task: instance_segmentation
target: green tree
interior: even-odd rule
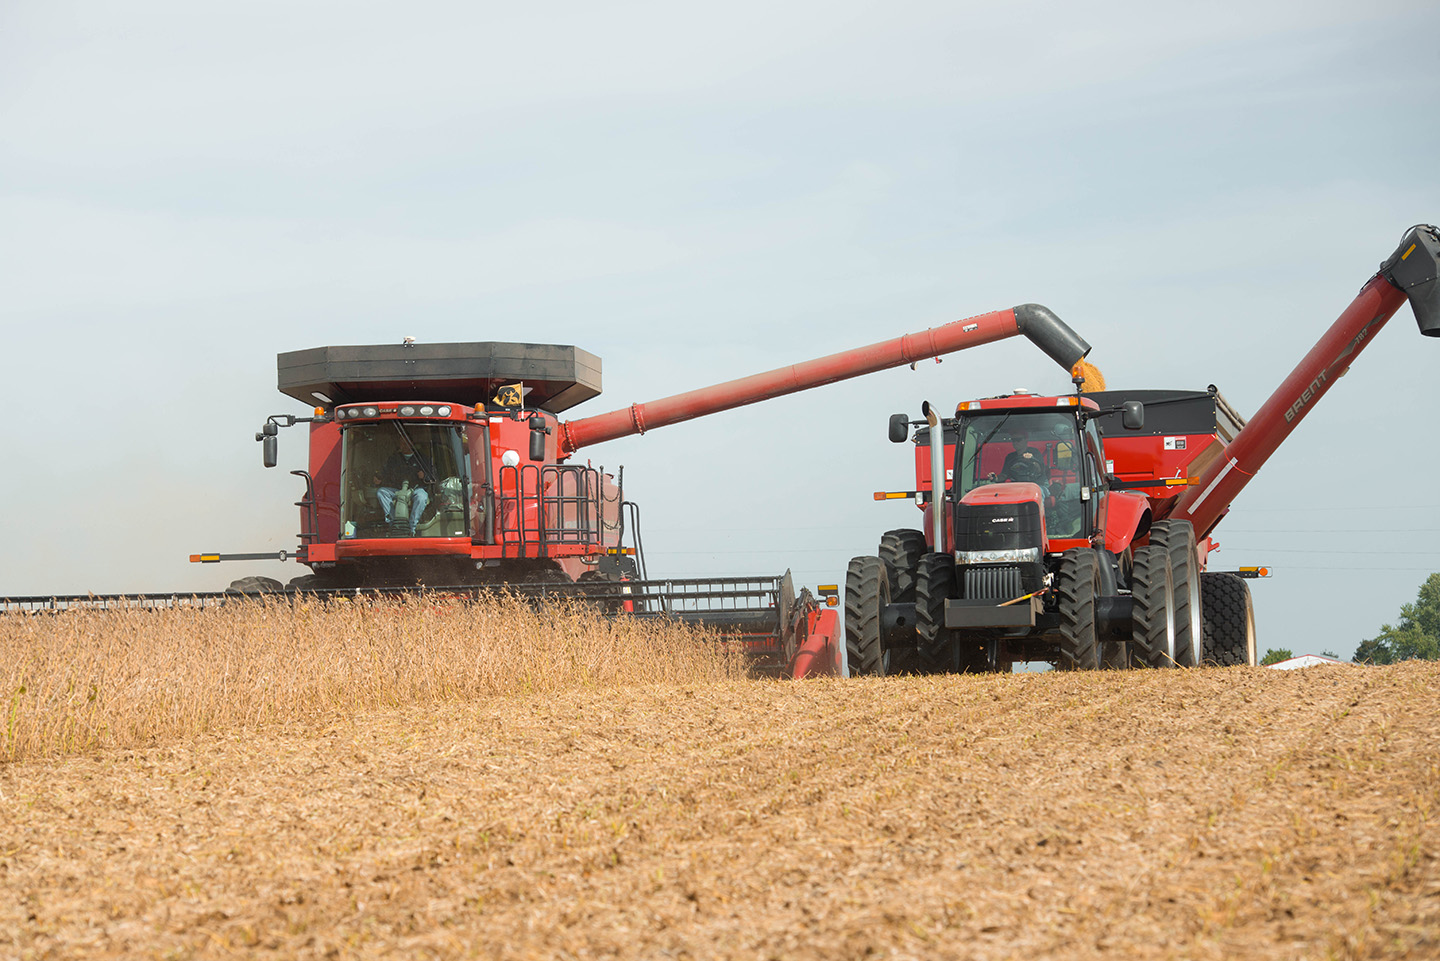
[[[1264,657],[1260,662],[1262,666],[1274,664],[1284,660],[1288,660],[1294,656],[1293,652],[1288,649],[1268,649]]]
[[[1383,624],[1379,636],[1361,641],[1352,660],[1357,663],[1390,664],[1412,659],[1433,660],[1440,659],[1440,572],[1429,576],[1419,589],[1416,603],[1402,605],[1400,621],[1397,625]]]

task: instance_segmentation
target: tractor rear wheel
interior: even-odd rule
[[[1101,577],[1096,550],[1083,548],[1067,551],[1062,555],[1055,580],[1060,620],[1060,668],[1070,670],[1097,670],[1103,667],[1095,613],[1095,600],[1100,591]]]
[[[896,603],[907,603],[916,601],[918,570],[921,559],[926,553],[927,547],[924,535],[918,530],[900,529],[886,532],[880,540],[878,555],[886,565],[892,589],[892,601]]]
[[[1131,576],[1133,632],[1131,642],[1132,664],[1160,668],[1179,666],[1176,660],[1177,635],[1172,572],[1169,553],[1157,544],[1135,550]]]
[[[276,579],[264,576],[249,576],[232,581],[225,593],[251,595],[278,592],[284,591],[284,585]]]
[[[1168,551],[1173,581],[1175,632],[1175,659],[1181,667],[1195,667],[1201,662],[1203,597],[1193,525],[1187,521],[1167,520],[1153,523],[1149,535],[1149,544]]]
[[[1203,601],[1204,625],[1203,645],[1204,663],[1224,666],[1245,665],[1254,666],[1257,662],[1257,649],[1253,605],[1249,588],[1244,579],[1231,573],[1203,573],[1200,580]]]
[[[890,586],[885,564],[876,556],[853,557],[847,568],[845,595],[845,639],[849,669],[851,676],[884,676],[891,673],[891,652],[884,647],[880,621],[881,612],[890,602]]]

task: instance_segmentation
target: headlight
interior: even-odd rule
[[[503,452],[501,460],[504,467],[515,467],[519,464],[520,458],[518,452],[512,449],[508,449]]]
[[[961,564],[1038,562],[1040,558],[1040,548],[1036,547],[1029,548],[998,550],[964,551],[955,552],[956,562]]]

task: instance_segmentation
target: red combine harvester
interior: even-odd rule
[[[915,497],[924,511],[923,529],[886,532],[876,554],[851,560],[845,584],[846,645],[851,673],[1009,670],[1014,661],[1047,661],[1063,669],[1256,663],[1253,611],[1248,585],[1238,574],[1207,571],[1216,526],[1245,485],[1408,297],[1422,334],[1440,337],[1440,237],[1431,225],[1408,230],[1398,249],[1247,424],[1212,386],[1208,391],[1115,390],[1084,394],[1080,375],[1075,395],[1041,397],[1022,392],[960,403],[952,420],[923,405],[924,422],[892,415],[889,439],[902,443],[915,430],[916,490],[878,493],[876,498]]]
[[[287,586],[271,578],[246,577],[231,584],[231,592],[302,591],[310,593],[504,586],[526,593],[576,593],[618,614],[665,615],[698,622],[740,639],[762,665],[799,676],[843,670],[834,591],[823,599],[793,589],[789,573],[778,577],[650,580],[638,531],[639,508],[624,497],[623,477],[570,459],[597,443],[1022,334],[1068,370],[1090,347],[1046,308],[1025,304],[758,375],[582,419],[561,422],[559,414],[600,394],[600,359],[573,346],[490,343],[325,347],[279,354],[278,385],[282,393],[314,407],[313,416],[272,415],[259,433],[266,467],[276,466],[279,428],[305,423],[309,426],[309,462],[300,509],[299,548],[277,557],[299,561],[310,569]],[[277,559],[276,554],[193,554],[195,562]]]

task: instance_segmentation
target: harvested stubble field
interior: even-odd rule
[[[593,621],[583,612],[429,605],[405,609],[241,607],[221,611],[0,620],[0,674],[8,689],[7,757],[0,767],[0,957],[561,957],[1390,958],[1440,956],[1440,869],[1435,830],[1440,774],[1436,665],[1275,672],[1253,669],[787,682],[744,679],[733,658],[677,630]]]

